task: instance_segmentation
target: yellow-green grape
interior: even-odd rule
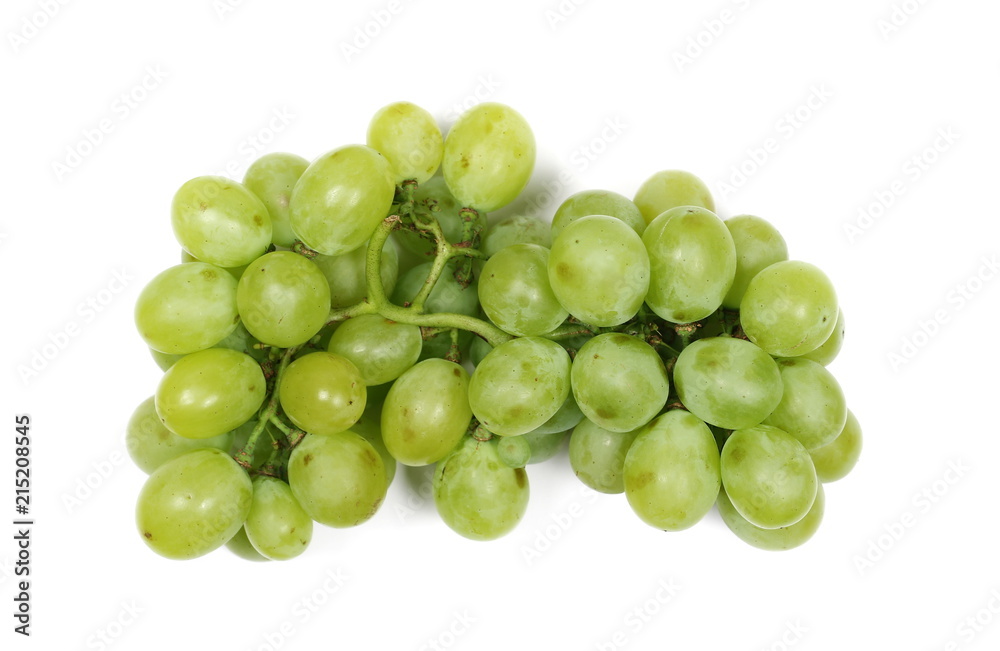
[[[498,456],[503,464],[511,468],[524,468],[528,463],[531,457],[531,448],[529,444],[525,439],[526,434],[521,436],[505,437],[500,437],[497,443],[497,450]]]
[[[714,201],[708,188],[699,178],[688,172],[677,170],[664,170],[654,174],[639,187],[633,200],[641,212],[647,224],[652,222],[657,216],[670,209],[682,206],[692,206],[701,207],[714,212],[715,208]]]
[[[131,460],[144,472],[149,474],[168,461],[196,449],[210,447],[227,451],[233,442],[234,434],[230,432],[206,439],[194,439],[182,437],[168,430],[161,421],[155,410],[154,397],[150,396],[135,409],[126,426],[126,447]]]
[[[750,215],[739,215],[726,220],[724,223],[733,238],[737,257],[737,262],[734,280],[721,305],[728,309],[739,309],[742,298],[751,279],[762,270],[774,263],[788,259],[787,245],[778,230],[764,219]]]
[[[782,551],[797,547],[808,541],[818,529],[822,521],[825,508],[825,492],[821,483],[817,488],[816,497],[810,510],[802,519],[788,526],[770,529],[761,528],[747,521],[736,509],[724,491],[720,491],[717,503],[720,514],[724,522],[735,535],[745,542],[760,549],[771,551]]]
[[[368,291],[365,272],[367,244],[352,251],[336,256],[317,255],[312,261],[326,277],[330,290],[330,301],[332,309],[342,309],[358,304],[368,296]],[[399,253],[391,240],[386,241],[380,259],[380,277],[386,296],[391,296],[396,285],[399,272]]]
[[[839,310],[836,292],[828,277],[814,265],[799,261],[782,261],[771,265],[759,272],[750,282],[740,304],[741,325],[748,338],[773,356],[790,357],[799,356],[814,350],[829,338],[836,325]]]
[[[843,345],[845,333],[845,322],[843,310],[839,309],[835,328],[828,338],[817,348],[801,356],[803,358],[812,360],[825,366],[832,362],[838,355]]]
[[[844,428],[848,412],[844,394],[837,380],[826,368],[814,361],[802,358],[779,358],[777,362],[783,386],[782,399],[763,422],[783,430],[797,439],[808,451],[830,444]]]
[[[641,236],[646,228],[647,223],[638,207],[626,197],[615,192],[600,190],[586,190],[574,194],[565,200],[557,209],[552,219],[551,232],[553,238],[557,237],[563,228],[568,224],[582,217],[593,215],[606,215],[614,217],[626,223]]]
[[[252,483],[245,471],[227,454],[213,447],[189,452],[162,465],[148,477],[139,494],[136,509],[136,524],[142,539],[155,552],[165,557],[180,560],[199,557],[220,547],[233,537],[242,526],[250,509],[252,498]]]
[[[174,433],[187,438],[206,439],[224,434],[248,421],[259,409],[266,397],[266,385],[263,373],[258,363],[246,354],[223,348],[212,348],[186,355],[163,374],[155,394],[155,408],[163,424]]]
[[[323,351],[306,354],[294,360],[285,370],[278,389],[280,403],[284,412],[297,427],[315,435],[332,435],[349,429],[361,416],[365,408],[367,395],[366,386],[359,371],[351,361],[339,355]]]
[[[291,195],[289,218],[293,232],[307,247],[325,255],[341,255],[362,246],[388,214],[395,192],[394,172],[388,160],[376,150],[362,145],[348,145],[324,154],[310,164],[296,184]]]
[[[275,152],[263,155],[251,164],[244,175],[243,184],[261,200],[267,209],[272,221],[272,242],[277,246],[289,248],[295,243],[296,237],[289,222],[289,209],[291,194],[296,183],[310,163],[300,156],[288,153]]]
[[[548,262],[549,282],[556,297],[572,316],[585,323],[601,327],[610,327],[622,324],[636,315],[650,287],[650,258],[640,236],[621,220],[607,216],[587,216],[568,224],[553,243]]]
[[[487,225],[487,216],[485,212],[461,214],[462,206],[448,189],[443,176],[435,176],[427,181],[420,184],[414,194],[414,202],[417,206],[425,208],[440,225],[446,240],[454,245],[464,240],[465,219],[470,219],[483,231]],[[436,243],[414,231],[404,229],[394,231],[393,236],[405,249],[420,256],[429,255],[436,250]]]
[[[330,289],[324,275],[314,263],[302,256],[289,251],[274,251],[258,258],[249,266],[238,284],[236,297],[239,313],[246,328],[255,338],[266,344],[286,348],[304,344],[317,334],[328,318],[330,310]]]
[[[462,366],[446,360],[433,358],[422,361],[405,372],[394,382],[387,395],[381,416],[382,437],[390,454],[402,464],[412,466],[428,465],[437,462],[454,449],[468,429],[473,414],[469,404],[469,375]]]
[[[704,208],[694,207],[679,207],[663,213],[649,224],[642,237],[650,262],[650,280],[646,303],[661,318],[676,323],[690,323],[705,318],[717,310],[732,285],[737,266],[736,252],[732,237],[725,225],[715,214]]]
[[[533,244],[518,244],[506,247],[495,254],[486,262],[479,277],[478,292],[479,301],[489,320],[506,332],[520,336],[539,336],[550,332],[563,323],[568,314],[556,297],[549,283],[548,270],[549,249]]]
[[[514,215],[505,218],[489,226],[483,235],[481,249],[489,258],[504,248],[516,244],[536,244],[550,249],[552,242],[552,235],[549,223],[534,217],[523,215]]]
[[[386,319],[380,315],[370,314],[352,318],[341,324],[333,334],[328,345],[328,351],[345,357],[357,367],[365,384],[369,386],[382,384],[394,380],[416,363],[419,358],[423,343],[420,327]]]
[[[588,487],[599,492],[609,494],[618,494],[624,492],[624,469],[625,459],[629,449],[642,428],[629,432],[614,432],[601,427],[588,419],[583,419],[570,433],[569,452],[570,465],[578,478]]]
[[[720,458],[714,436],[706,424],[689,412],[682,410],[671,410],[655,419],[642,429],[628,450],[624,465],[624,491],[632,510],[647,524],[666,531],[679,531],[693,526],[710,511],[717,498],[720,488]]]
[[[820,482],[833,482],[845,477],[855,466],[860,456],[862,448],[862,431],[859,423],[853,413],[848,409],[846,422],[840,434],[831,442],[826,445],[809,451],[813,461]]]
[[[726,492],[736,510],[749,522],[761,528],[772,529],[791,526],[807,515],[814,501],[819,483],[811,457],[799,441],[781,429],[767,425],[759,425],[752,428],[734,431],[726,441],[721,454],[721,479]]]
[[[426,110],[410,102],[398,101],[381,108],[371,119],[367,133],[367,145],[383,154],[393,166],[395,182],[400,183],[405,180],[416,180],[420,185],[431,178],[440,165],[443,155],[443,136],[433,116]]]
[[[181,246],[198,260],[222,267],[237,267],[246,265],[264,253],[271,242],[272,234],[271,220],[266,207],[257,196],[239,182],[216,176],[202,176],[190,180],[181,186],[173,198],[171,215],[174,233]]]
[[[231,333],[239,322],[236,300],[237,283],[233,277],[219,267],[199,261],[171,267],[157,275],[144,287],[137,300],[134,313],[137,330],[150,348],[168,354],[181,355],[212,347]]]
[[[350,430],[327,436],[307,435],[292,452],[287,469],[289,486],[303,510],[315,521],[328,526],[341,528],[355,526],[368,520],[376,513],[386,494],[388,484],[381,456],[365,438]]]
[[[498,103],[489,102],[476,105],[462,114],[452,126],[445,140],[442,167],[444,177],[451,192],[464,206],[487,212],[491,212],[510,203],[527,185],[534,167],[536,153],[534,136],[526,120],[511,107]]]
[[[475,540],[494,540],[510,532],[522,518],[526,510],[529,496],[529,485],[526,471],[522,468],[511,468],[502,463],[497,452],[497,440],[481,442],[471,437],[465,437],[461,445],[436,464],[432,483],[434,500],[439,514],[447,525],[462,536]]]
[[[250,542],[259,553],[272,560],[285,560],[293,558],[305,551],[311,541],[313,526],[313,521],[305,512],[294,497],[288,484],[277,478],[261,475],[253,479],[253,494],[252,503],[244,526],[244,530]]]

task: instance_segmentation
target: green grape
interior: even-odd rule
[[[431,178],[440,165],[443,155],[443,136],[433,116],[423,108],[409,102],[398,101],[381,108],[372,118],[367,131],[367,145],[383,154],[389,161],[394,171],[396,183],[412,179],[421,184]]]
[[[497,443],[497,452],[500,459],[503,464],[511,468],[523,468],[529,461],[531,457],[531,448],[529,443],[523,436],[504,437],[500,438]]]
[[[320,156],[305,170],[292,191],[289,208],[289,220],[293,231],[306,246],[322,254],[331,256],[343,254],[363,246],[389,212],[395,193],[394,171],[388,160],[376,150],[362,145],[346,145]]]
[[[437,281],[424,304],[425,313],[438,313],[442,312],[462,314],[475,317],[479,312],[478,285],[475,281],[467,287],[463,288],[446,268]],[[427,280],[433,263],[427,262],[416,266],[409,270],[400,278],[392,295],[392,302],[399,305],[410,304]]]
[[[650,260],[641,238],[623,222],[610,216],[589,216],[577,220],[566,226],[554,242],[549,256],[548,273],[551,287],[559,301],[574,317],[593,326],[606,327],[621,325],[636,315],[649,288],[650,276]]]
[[[252,503],[244,527],[245,532],[253,547],[262,555],[271,560],[285,560],[293,558],[305,551],[311,541],[313,526],[313,522],[299,504],[287,483],[279,479],[263,475],[253,478],[253,494]]]
[[[434,501],[440,515],[447,525],[462,536],[475,540],[494,540],[510,532],[522,518],[526,510],[529,496],[528,476],[523,468],[511,468],[503,464],[498,455],[496,438],[483,443],[471,437],[465,437],[461,445],[437,463],[432,482]]]
[[[534,167],[536,153],[534,136],[528,124],[520,114],[508,106],[499,103],[487,102],[479,104],[464,112],[453,124],[445,140],[442,164],[443,175],[452,193],[462,205],[486,212],[491,212],[511,202],[527,185]]]
[[[563,442],[570,433],[565,431],[550,433],[541,433],[534,431],[514,438],[523,440],[527,442],[529,446],[531,454],[527,463],[532,464],[543,462],[553,457],[561,450]]]
[[[393,384],[386,398],[381,417],[381,429],[383,438],[390,454],[402,464],[412,466],[427,465],[439,461],[457,445],[469,427],[472,415],[468,400],[469,376],[463,366],[441,359],[427,359],[407,370]]]
[[[292,230],[289,218],[289,205],[293,188],[309,164],[307,160],[294,154],[277,152],[263,155],[251,164],[244,175],[243,184],[260,199],[266,207],[272,222],[272,242],[277,246],[289,248],[293,246],[297,238]]]
[[[840,385],[831,373],[819,363],[804,358],[779,358],[777,362],[784,388],[781,400],[776,407],[763,422],[783,430],[797,439],[809,451],[831,443],[843,429],[847,418],[846,400]]]
[[[235,267],[217,267],[223,269],[238,281],[245,270],[247,265],[243,265]],[[181,263],[202,262],[183,249],[181,249]]]
[[[552,238],[556,238],[564,227],[570,223],[582,217],[593,215],[606,215],[614,217],[626,223],[641,236],[646,227],[647,223],[638,207],[626,197],[615,192],[598,190],[586,190],[577,193],[566,199],[557,209],[552,219],[551,230]]]
[[[361,417],[366,404],[367,392],[362,376],[354,364],[342,356],[327,352],[312,352],[292,361],[284,371],[278,390],[281,407],[290,420],[299,428],[316,435],[332,435],[349,429]]]
[[[710,511],[717,498],[720,488],[720,456],[713,434],[705,423],[685,410],[672,410],[658,417],[641,430],[628,450],[624,464],[624,492],[633,511],[647,524],[666,531],[679,531],[693,526]]]
[[[252,483],[245,471],[227,454],[213,447],[189,452],[162,465],[148,477],[139,494],[136,509],[137,528],[144,541],[153,551],[167,558],[181,560],[199,557],[220,547],[233,537],[242,526],[250,509],[252,498]]]
[[[800,546],[810,539],[819,527],[823,517],[825,505],[825,492],[821,484],[817,486],[816,497],[809,511],[802,519],[788,526],[770,529],[761,528],[749,522],[738,512],[724,491],[720,491],[717,506],[724,522],[735,535],[748,544],[761,549],[771,551],[787,550]]]
[[[365,438],[380,455],[384,465],[387,486],[391,485],[396,473],[397,461],[388,451],[383,438],[381,428],[381,416],[385,396],[378,396],[378,391],[384,387],[387,392],[391,384],[378,387],[368,387],[368,398],[365,409],[360,419],[352,426],[351,430]]]
[[[202,176],[190,180],[181,186],[173,198],[171,215],[174,233],[181,246],[198,260],[222,267],[237,267],[246,265],[264,253],[271,242],[272,224],[267,208],[255,194],[238,182],[220,176]]]
[[[693,342],[681,351],[673,370],[674,383],[681,401],[688,410],[709,424],[728,429],[744,429],[761,423],[779,404],[784,389],[778,366],[770,356],[755,345],[745,340],[727,337],[711,337]]]
[[[477,366],[493,348],[488,342],[480,337],[473,337],[470,344],[469,355],[469,359],[473,366]]]
[[[573,428],[584,419],[584,414],[577,403],[571,390],[563,404],[555,414],[544,423],[526,434],[541,434],[564,433]]]
[[[331,308],[340,309],[358,304],[368,296],[366,277],[366,260],[367,244],[349,252],[334,256],[317,255],[313,261],[327,279],[330,288]],[[397,249],[391,241],[386,241],[380,259],[380,279],[387,295],[391,295],[396,284],[399,271],[399,259]]]
[[[138,332],[148,346],[155,350],[169,354],[182,355],[211,347],[227,336],[236,328],[239,318],[236,306],[236,280],[219,267],[201,261],[172,266],[154,277],[142,290],[135,305],[134,316]]]
[[[553,341],[538,337],[524,337],[511,340],[494,348],[475,369],[469,384],[469,403],[475,416],[486,429],[499,436],[512,436],[528,433],[544,423],[556,413],[565,401],[570,391],[570,358],[564,349]]]
[[[549,283],[547,267],[549,256],[549,249],[533,244],[519,244],[506,247],[490,258],[483,267],[478,286],[479,301],[488,318],[504,331],[520,336],[538,336],[550,332],[563,323],[569,314],[558,301]]]
[[[813,351],[829,338],[835,327],[839,308],[835,291],[828,277],[814,265],[799,261],[782,261],[771,265],[758,273],[750,282],[740,304],[741,325],[748,338],[773,356],[794,357]]]
[[[356,366],[365,384],[371,386],[393,381],[416,363],[419,358],[423,343],[420,327],[392,321],[374,313],[352,318],[341,324],[333,334],[328,345],[328,351],[346,358]]]
[[[740,215],[727,219],[724,223],[732,236],[737,256],[737,261],[734,282],[722,302],[722,306],[728,309],[739,309],[742,298],[751,279],[762,270],[774,263],[789,259],[786,243],[777,229],[764,219],[749,215]]]
[[[625,459],[629,448],[638,435],[640,429],[629,432],[614,432],[601,427],[588,419],[583,419],[571,432],[569,446],[569,456],[570,464],[577,477],[588,487],[601,493],[612,494],[622,493],[625,489],[623,476]]]
[[[241,527],[239,530],[230,540],[225,543],[225,547],[231,551],[236,556],[245,560],[256,562],[265,562],[270,560],[262,555],[253,547],[248,538],[244,527]]]
[[[187,438],[206,439],[224,434],[249,420],[258,410],[265,399],[266,385],[263,373],[258,363],[246,354],[223,348],[212,348],[186,355],[163,374],[155,395],[155,408],[163,424],[174,433]]]
[[[620,333],[605,333],[594,337],[580,348],[572,365],[571,378],[573,395],[583,414],[597,425],[615,432],[632,431],[653,419],[665,405],[669,392],[669,382],[663,361],[651,346],[638,338]]]
[[[437,220],[441,227],[446,240],[453,245],[464,240],[465,219],[460,212],[462,207],[448,189],[443,176],[435,176],[426,182],[420,184],[414,194],[414,203],[419,207],[424,209]],[[429,255],[436,250],[436,243],[411,230],[396,230],[393,235],[405,249],[420,256]],[[473,225],[484,231],[487,225],[487,215],[484,213],[466,214],[473,219]]]
[[[126,447],[131,459],[143,472],[150,474],[166,462],[193,450],[207,447],[228,450],[233,440],[233,433],[230,432],[206,439],[192,439],[179,436],[166,428],[160,420],[155,409],[155,398],[151,396],[138,405],[131,416],[126,427]]]
[[[642,237],[650,259],[650,282],[646,302],[659,317],[675,323],[691,323],[707,317],[718,309],[732,284],[737,266],[736,252],[732,237],[725,225],[715,214],[704,208],[692,207],[680,207],[663,213],[649,224]]]
[[[303,344],[313,337],[326,322],[330,311],[330,290],[323,274],[314,263],[304,257],[289,251],[274,251],[258,258],[249,266],[238,284],[237,301],[239,313],[246,328],[257,339],[270,345],[286,348]]]
[[[676,207],[689,206],[701,207],[713,212],[715,211],[714,201],[708,188],[701,180],[689,172],[677,170],[665,170],[656,173],[644,182],[637,191],[633,201],[640,210],[647,224],[666,211]]]
[[[836,324],[833,331],[827,339],[817,348],[800,356],[803,358],[812,360],[825,366],[832,362],[837,356],[842,348],[845,334],[845,323],[843,309],[838,309],[838,314]]]
[[[843,429],[833,441],[824,446],[809,451],[813,461],[820,482],[833,482],[845,477],[854,467],[859,459],[862,448],[862,431],[859,423],[853,413],[849,409]]]
[[[350,430],[327,436],[307,435],[292,452],[287,469],[289,484],[293,494],[305,512],[315,521],[328,526],[341,528],[355,526],[370,519],[377,511],[386,494],[388,484],[381,456],[365,438]]]
[[[552,242],[551,228],[548,223],[534,217],[523,215],[514,215],[505,218],[489,226],[484,233],[481,248],[482,252],[491,257],[504,248],[516,244],[536,244],[550,249]]]
[[[781,429],[767,425],[759,425],[752,428],[734,431],[726,442],[721,454],[721,475],[724,488],[737,511],[752,524],[765,529],[775,529],[795,524],[808,513],[814,501],[818,484],[816,472],[809,454],[799,441]]]

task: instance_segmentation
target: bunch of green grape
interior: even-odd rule
[[[164,373],[153,395],[136,408],[127,426],[128,453],[149,476],[137,499],[138,533],[149,547],[166,558],[192,559],[224,546],[244,558],[283,560],[298,556],[310,543],[314,522],[339,529],[371,520],[383,503],[398,464],[433,467],[433,498],[446,525],[468,539],[493,540],[513,530],[526,511],[530,491],[526,466],[554,458],[568,438],[571,470],[588,486],[603,493],[623,493],[640,520],[667,532],[689,528],[717,505],[723,520],[743,541],[767,549],[787,549],[808,540],[821,522],[824,504],[822,485],[850,472],[861,451],[861,431],[827,365],[841,349],[845,324],[832,284],[820,269],[789,258],[784,240],[772,224],[748,214],[721,221],[706,185],[689,173],[673,170],[653,174],[630,199],[611,191],[589,190],[568,197],[549,220],[519,214],[491,223],[487,214],[511,204],[527,186],[535,164],[535,137],[522,115],[502,103],[480,103],[457,118],[445,137],[428,111],[404,101],[379,109],[370,122],[365,145],[348,144],[309,161],[288,153],[267,154],[251,164],[242,182],[215,176],[194,177],[176,191],[170,213],[183,261],[159,274],[142,290],[135,307],[136,328]]]

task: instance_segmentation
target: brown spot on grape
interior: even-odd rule
[[[523,468],[515,469],[515,478],[518,488],[524,488],[526,484],[527,480],[526,472]]]
[[[563,278],[570,278],[574,275],[572,267],[568,264],[564,262],[561,262],[556,265],[556,271],[557,275]]]
[[[614,413],[606,409],[602,408],[596,409],[596,413],[600,418],[605,419],[610,419],[614,417]]]
[[[311,454],[306,454],[303,458],[303,465],[306,466],[312,461],[313,457]]]
[[[143,534],[146,539],[151,539],[153,538],[153,534],[152,533],[148,531],[144,531]]]
[[[259,215],[254,215],[253,220],[256,226],[262,226],[263,224],[263,218]]]
[[[635,480],[631,483],[635,490],[640,490],[652,482],[655,478],[653,472],[644,472],[636,476]]]
[[[377,458],[374,452],[370,449],[366,449],[363,454],[366,463],[370,465],[375,465]]]
[[[453,369],[453,374],[457,377],[461,377],[461,370],[457,367]]]
[[[734,463],[738,463],[742,461],[745,457],[745,451],[741,448],[736,447],[732,450],[730,454],[730,458]]]

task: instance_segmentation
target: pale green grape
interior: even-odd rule
[[[236,556],[245,560],[256,562],[265,562],[270,560],[262,555],[253,547],[248,538],[244,527],[241,527],[237,533],[228,541],[225,543],[225,547],[231,551]]]
[[[750,215],[740,215],[728,219],[724,222],[733,239],[737,256],[736,270],[733,284],[723,300],[722,305],[728,309],[739,309],[742,298],[751,279],[762,270],[774,263],[788,259],[787,245],[778,230],[764,219]]]
[[[809,263],[798,261],[782,261],[771,265],[759,272],[750,282],[740,304],[740,317],[743,330],[752,341],[773,356],[794,357],[813,351],[829,338],[835,327],[839,310],[836,293],[830,280],[820,269]]]
[[[419,358],[423,343],[420,327],[388,320],[379,315],[369,314],[352,318],[341,324],[333,334],[328,345],[328,351],[342,356],[351,361],[357,368],[365,384],[370,386],[392,381],[416,363]]]
[[[289,484],[293,494],[305,512],[315,521],[328,526],[341,528],[355,526],[370,519],[377,511],[384,499],[388,484],[381,456],[365,438],[350,430],[326,436],[307,435],[292,452],[287,469]]]
[[[424,109],[410,102],[399,101],[390,104],[377,111],[370,121],[367,133],[367,145],[383,154],[393,167],[396,183],[412,179],[421,184],[431,178],[440,165],[443,155],[443,136],[433,116]]]
[[[726,442],[721,454],[721,474],[723,486],[734,507],[749,522],[761,528],[774,529],[791,525],[802,519],[809,511],[814,501],[819,483],[809,454],[799,441],[781,429],[766,425],[759,425],[752,428],[734,431]]]
[[[737,266],[736,252],[732,237],[725,225],[715,214],[704,208],[692,207],[680,207],[663,213],[649,224],[642,237],[650,259],[650,282],[646,302],[659,317],[675,323],[689,323],[705,318],[718,309],[732,284]]]
[[[391,385],[383,385],[379,387],[369,387],[368,392],[368,398],[364,412],[359,420],[352,426],[351,430],[366,439],[381,456],[385,471],[387,486],[391,484],[396,474],[397,462],[395,458],[391,456],[384,442],[381,430],[381,416],[385,396],[378,395],[378,391],[384,387],[387,392]]]
[[[640,237],[624,222],[609,216],[588,216],[577,220],[566,226],[554,242],[549,256],[548,271],[550,285],[559,302],[575,317],[585,323],[601,327],[620,325],[636,315],[650,286],[650,259]]]
[[[531,457],[532,452],[529,442],[525,440],[524,434],[523,436],[501,437],[497,443],[497,453],[502,463],[511,468],[522,468],[527,465]]]
[[[465,239],[464,234],[465,220],[460,212],[462,207],[450,192],[442,176],[436,176],[419,185],[414,195],[414,203],[426,210],[437,220],[441,227],[446,240],[453,244],[461,242]],[[435,243],[415,232],[408,230],[396,230],[393,235],[404,248],[418,255],[428,255],[436,249]],[[487,227],[487,216],[484,212],[469,216],[482,232]]]
[[[478,292],[479,301],[488,318],[504,331],[520,336],[538,336],[550,332],[563,323],[569,314],[558,301],[549,283],[547,267],[549,256],[548,248],[532,244],[519,244],[506,247],[491,257],[485,264],[479,277]]]
[[[573,428],[584,419],[584,415],[576,401],[571,390],[565,401],[558,411],[544,423],[525,435],[532,434],[539,434],[564,433]]]
[[[219,548],[234,536],[242,526],[250,509],[252,498],[252,483],[245,471],[227,454],[214,448],[207,448],[189,452],[162,465],[148,477],[139,494],[136,509],[137,528],[145,543],[155,552],[165,557],[178,560],[196,558]]]
[[[673,371],[674,383],[681,401],[688,410],[709,424],[728,429],[744,429],[761,423],[779,404],[784,389],[778,366],[770,356],[755,345],[745,340],[726,337],[711,337],[693,342],[681,351]]]
[[[278,391],[281,407],[290,420],[299,428],[316,435],[330,435],[347,430],[360,418],[365,408],[367,395],[365,384],[360,373],[353,363],[342,356],[327,352],[314,352],[302,356],[290,363],[282,377]]]
[[[163,374],[155,394],[155,409],[164,425],[173,432],[186,438],[207,439],[224,434],[249,420],[259,409],[266,395],[266,383],[259,364],[248,355],[224,348],[213,348],[186,355]]]
[[[825,366],[832,362],[837,356],[842,348],[845,334],[845,322],[843,310],[839,309],[835,328],[828,338],[817,348],[801,356],[803,358],[812,360]]]
[[[305,512],[294,497],[288,484],[277,478],[261,475],[253,478],[253,494],[252,503],[244,527],[245,532],[253,547],[262,555],[272,560],[285,560],[293,558],[305,551],[311,541],[313,526],[313,521]]]
[[[626,454],[639,433],[639,429],[629,432],[614,432],[601,427],[588,419],[583,419],[573,430],[570,436],[569,449],[570,464],[577,477],[588,487],[601,493],[612,494],[622,493],[625,489],[623,476]]]
[[[511,202],[527,185],[534,167],[536,153],[534,136],[526,120],[515,110],[503,104],[488,102],[477,105],[466,111],[455,121],[445,139],[442,165],[443,175],[452,193],[462,205],[486,212],[491,212]]]
[[[523,468],[511,468],[503,464],[499,458],[496,438],[482,443],[471,437],[465,437],[461,445],[436,464],[432,485],[435,504],[441,517],[450,528],[465,537],[475,540],[494,540],[510,532],[522,518],[526,510],[529,496],[528,476]]]
[[[514,215],[505,218],[489,226],[484,233],[481,248],[482,252],[491,257],[503,249],[514,244],[535,244],[549,248],[552,243],[552,237],[550,225],[546,222],[531,216],[521,215]]]
[[[369,295],[365,276],[367,244],[349,252],[334,256],[318,255],[312,260],[326,278],[330,288],[330,302],[333,309],[347,308],[361,302]],[[399,253],[390,239],[384,246],[380,260],[380,277],[387,296],[392,294],[397,281],[399,270]]]
[[[809,451],[815,466],[818,478],[822,482],[834,482],[849,474],[859,459],[862,448],[862,431],[859,423],[853,413],[849,409],[843,429],[833,441],[824,446]]]
[[[570,357],[558,343],[538,337],[522,337],[503,343],[492,350],[475,369],[469,384],[469,403],[475,416],[486,429],[500,436],[510,436],[524,434],[533,430],[544,423],[560,409],[570,392]]]
[[[664,212],[673,208],[684,206],[700,207],[715,212],[714,201],[708,188],[699,178],[688,172],[677,170],[665,170],[656,173],[646,180],[637,191],[633,201],[640,210],[647,224]]]
[[[152,349],[169,354],[186,354],[211,347],[226,337],[235,329],[239,319],[236,304],[236,281],[231,275],[219,267],[200,261],[172,266],[154,277],[142,290],[137,300],[134,311],[135,324],[140,335]]]
[[[528,462],[529,465],[546,461],[552,458],[561,450],[563,442],[569,435],[569,431],[560,431],[562,432],[546,433],[531,432],[514,438],[521,439],[528,443],[531,453]]]
[[[587,418],[603,428],[617,432],[632,431],[652,420],[665,405],[669,392],[669,382],[663,361],[651,346],[638,338],[620,333],[605,333],[594,337],[580,348],[572,365],[571,378],[573,395],[581,411]]]
[[[831,443],[843,429],[847,418],[847,409],[845,397],[839,383],[827,369],[818,363],[804,358],[783,358],[776,360],[784,387],[781,401],[763,422],[786,431],[804,445],[807,450],[812,450]]]
[[[164,463],[195,449],[209,447],[227,451],[233,440],[233,433],[230,432],[206,439],[194,439],[182,437],[168,430],[161,421],[155,410],[155,398],[151,396],[138,405],[131,416],[126,427],[126,447],[131,459],[143,472],[150,474]]]
[[[646,227],[647,223],[638,207],[626,197],[615,192],[599,190],[585,190],[572,195],[563,202],[556,211],[552,219],[551,230],[552,237],[556,238],[564,227],[570,223],[582,217],[593,215],[606,215],[614,217],[626,223],[641,236]]]
[[[677,531],[691,527],[710,511],[717,498],[720,488],[720,456],[714,437],[707,425],[689,412],[682,410],[672,410],[655,419],[641,430],[628,450],[624,465],[624,491],[632,510],[647,524],[662,530]]]
[[[463,366],[441,359],[427,359],[407,370],[393,384],[386,398],[381,417],[381,428],[383,439],[390,454],[402,464],[413,466],[435,463],[451,451],[459,442],[468,429],[472,415],[468,400],[469,376]]]
[[[181,246],[198,260],[222,267],[237,267],[246,265],[264,253],[271,242],[272,224],[267,208],[255,194],[238,182],[219,176],[202,176],[190,180],[181,186],[173,198],[171,214],[174,233]]]
[[[261,200],[267,209],[272,221],[272,242],[278,246],[289,248],[295,243],[296,238],[289,220],[289,205],[293,188],[309,164],[307,160],[294,154],[277,152],[263,155],[251,164],[244,175],[243,184]]]
[[[821,524],[825,507],[825,492],[821,484],[817,486],[816,497],[810,510],[802,519],[788,526],[770,529],[761,528],[747,521],[736,509],[724,491],[720,491],[717,503],[720,514],[724,522],[735,535],[748,544],[761,549],[771,551],[787,550],[800,546],[810,539]]]
[[[236,298],[240,316],[247,330],[260,341],[274,346],[289,347],[301,345],[314,336],[326,322],[330,311],[330,291],[324,275],[314,263],[304,257],[289,251],[274,251],[259,258],[249,265],[238,285]]]
[[[394,171],[388,160],[376,150],[362,145],[347,145],[322,155],[310,164],[295,185],[290,199],[289,218],[292,229],[299,239],[310,248],[324,255],[341,255],[362,246],[370,237],[389,212],[395,193]]]

